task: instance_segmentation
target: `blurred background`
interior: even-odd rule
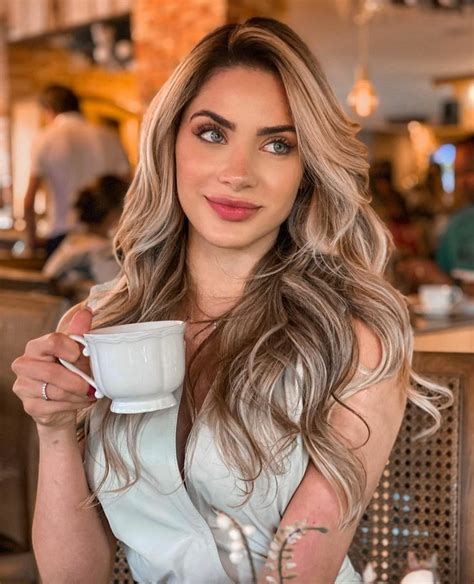
[[[141,116],[149,101],[180,60],[204,33],[223,23],[258,14],[276,17],[291,25],[309,45],[322,64],[341,105],[361,124],[360,138],[369,146],[373,206],[390,227],[397,249],[388,274],[404,293],[415,293],[420,284],[449,282],[452,269],[435,262],[439,239],[453,213],[467,205],[467,193],[458,186],[455,175],[456,145],[474,134],[474,11],[471,0],[73,0],[1,0],[0,13],[0,190],[0,258],[23,257],[25,266],[42,267],[42,245],[48,234],[48,199],[52,181],[41,180],[34,198],[37,242],[30,246],[25,235],[25,200],[32,172],[32,151],[45,119],[37,96],[49,85],[58,84],[72,89],[80,99],[82,112],[89,121],[105,126],[119,138],[133,171],[138,159],[137,146]],[[69,195],[73,208],[77,192]]]

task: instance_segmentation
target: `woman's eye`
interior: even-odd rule
[[[216,129],[207,129],[209,130],[204,130],[199,133],[199,137],[208,142],[215,143],[221,143],[225,140],[224,139],[223,133]]]
[[[288,154],[292,147],[288,144],[280,140],[275,140],[265,145],[265,150],[277,155],[281,155]]]

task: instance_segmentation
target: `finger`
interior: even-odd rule
[[[75,363],[81,356],[82,347],[77,343],[66,335],[62,333],[54,332],[30,341],[26,344],[25,355],[37,359],[47,361],[53,361],[59,358]]]
[[[89,308],[85,307],[74,314],[68,327],[67,328],[67,334],[77,334],[82,335],[90,330],[92,323],[93,313]],[[74,362],[78,367],[89,375],[90,375],[90,366],[89,358],[83,355],[83,347],[80,347],[80,357]]]
[[[47,424],[50,418],[53,414],[59,414],[63,412],[79,411],[91,406],[91,403],[87,403],[81,404],[61,401],[45,400],[32,398],[23,400],[23,406],[26,413],[42,423]]]
[[[77,374],[70,371],[58,363],[41,361],[24,357],[15,364],[15,371],[19,380],[23,382],[27,385],[36,382],[45,382],[56,385],[69,393],[81,396],[86,395],[89,387],[89,383]]]
[[[52,383],[47,383],[45,391],[48,398],[48,400],[53,401],[68,402],[76,404],[80,404],[91,403],[91,401],[95,401],[95,398],[90,398],[88,391],[78,394],[72,393]],[[14,384],[13,390],[23,401],[29,399],[43,399],[42,394],[43,382],[22,379]]]
[[[67,329],[66,334],[55,332],[29,341],[26,346],[25,354],[42,360],[53,361],[57,358],[61,358],[68,361],[75,363],[80,359],[82,363],[86,359],[82,357],[82,348],[74,341],[66,335],[69,334],[83,334],[90,329],[92,321],[92,314],[91,310],[87,308],[82,308],[72,318]]]
[[[75,313],[70,322],[67,328],[67,334],[76,334],[81,335],[87,332],[91,329],[92,321],[92,311],[87,307],[79,310]]]

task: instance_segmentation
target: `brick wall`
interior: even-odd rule
[[[282,19],[284,16],[287,8],[288,0],[228,0],[227,13],[227,22],[242,22],[254,16],[261,16],[270,17],[278,19]]]
[[[159,0],[134,0],[132,12],[132,23],[136,60],[136,70],[140,94],[145,106],[182,59],[203,36],[215,28],[227,22],[242,21],[252,16],[260,15],[281,18],[286,10],[287,0]]]
[[[135,50],[136,66],[136,72],[142,99],[145,104],[149,102],[158,89],[169,76],[180,61],[201,38],[212,29],[225,23],[227,10],[227,0],[159,0],[135,0],[132,15],[132,33]]]

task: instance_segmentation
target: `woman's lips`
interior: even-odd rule
[[[205,197],[211,207],[221,219],[228,221],[242,221],[254,215],[261,207],[244,201],[238,201],[221,197]]]

